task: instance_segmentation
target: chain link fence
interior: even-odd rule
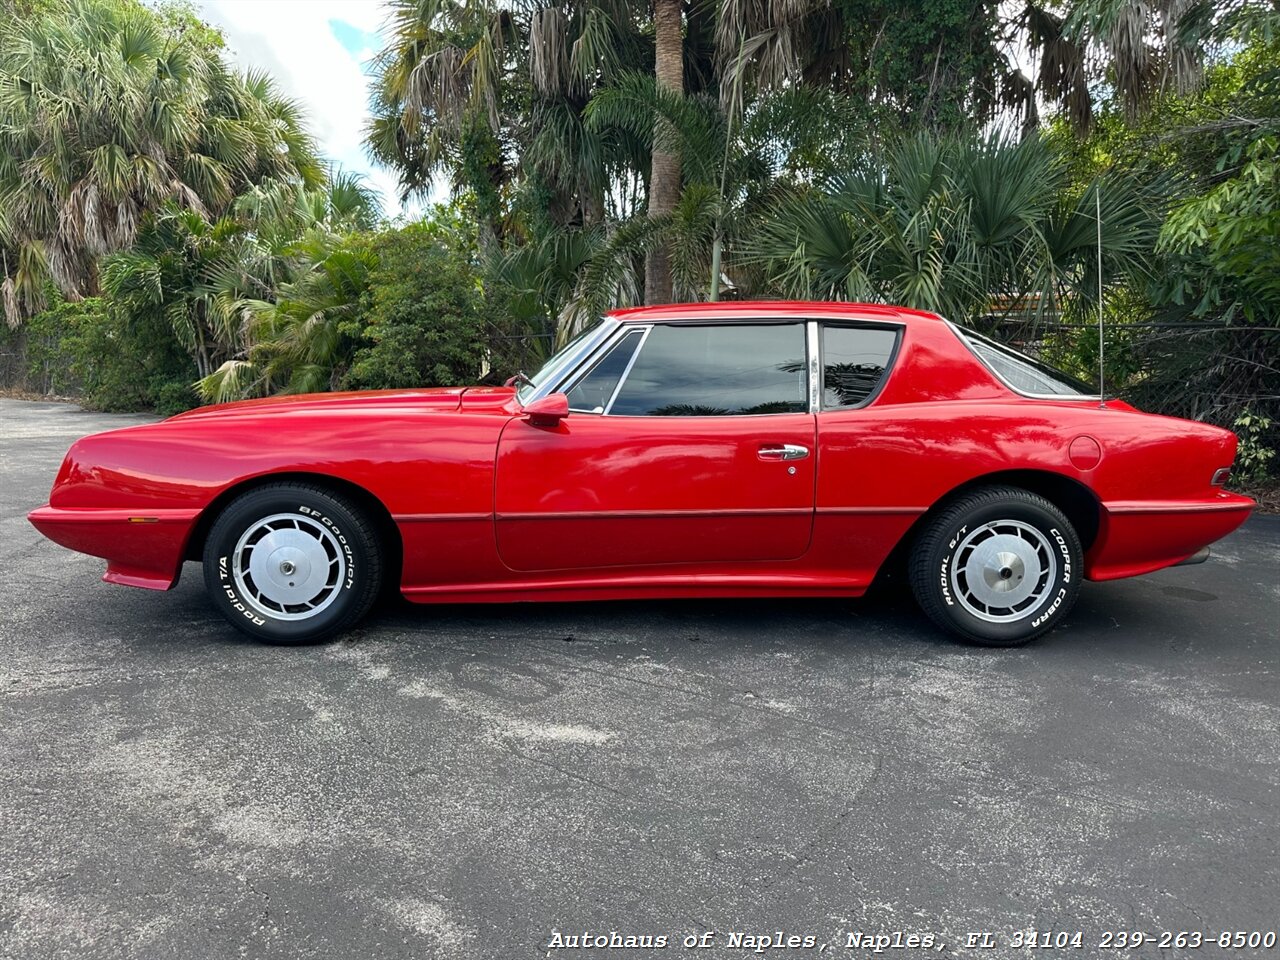
[[[1179,322],[1119,323],[1105,327],[1104,371],[1106,395],[1124,400],[1144,411],[1211,423],[1231,429],[1245,413],[1270,420],[1270,426],[1262,429],[1252,441],[1273,450],[1280,449],[1280,328],[1256,325]],[[988,321],[982,331],[1032,356],[1061,367],[1095,384],[1098,380],[1098,327],[1094,324],[1037,321],[1014,318]]]
[[[31,323],[13,330],[0,323],[0,390],[24,395],[41,396],[79,396],[82,385],[73,370],[72,358],[61,349],[60,331],[47,331]]]
[[[1106,392],[1148,411],[1227,425],[1246,408],[1275,416],[1280,399],[1280,328],[1245,325],[1225,325],[1182,323],[1137,323],[1113,325],[1105,329]],[[1097,325],[1050,322],[1000,322],[983,330],[997,339],[1032,356],[1066,368],[1097,383]]]

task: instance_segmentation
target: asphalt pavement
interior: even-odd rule
[[[1280,932],[1280,517],[1257,517],[1217,546],[1210,562],[1121,582],[1087,585],[1066,624],[1026,649],[988,650],[962,646],[936,631],[906,600],[605,603],[433,608],[391,605],[339,643],[303,649],[262,647],[228,627],[207,602],[195,564],[172,593],[155,593],[101,584],[102,563],[43,541],[24,516],[44,501],[66,447],[78,436],[142,419],[83,412],[71,405],[0,400],[0,958],[419,958],[873,956],[861,936],[900,934],[879,956],[1280,956],[1275,950],[1132,947],[1132,932]],[[1012,946],[1024,930],[1081,936],[1081,947],[1030,951]],[[667,947],[627,949],[627,937],[666,937]],[[620,946],[562,947],[585,935]],[[985,932],[992,949],[968,945]]]

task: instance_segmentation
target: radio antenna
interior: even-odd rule
[[[1103,308],[1103,268],[1102,243],[1101,191],[1099,182],[1095,189],[1097,232],[1098,301],[1098,337],[1099,359],[1099,407],[1105,407],[1105,373],[1104,354],[1105,346]]]

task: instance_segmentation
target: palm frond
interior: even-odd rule
[[[206,403],[224,403],[242,399],[261,394],[265,385],[264,371],[251,361],[241,360],[227,360],[214,371],[194,384],[196,391]]]

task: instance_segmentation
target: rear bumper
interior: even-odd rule
[[[108,582],[157,590],[171,589],[177,582],[187,541],[199,510],[62,509],[46,505],[31,512],[27,518],[39,532],[56,543],[76,551],[107,559],[108,567],[103,579]]]
[[[1202,562],[1209,557],[1207,546],[1239,528],[1256,505],[1252,499],[1225,491],[1211,497],[1194,501],[1123,501],[1104,503],[1102,521],[1098,537],[1086,556],[1085,574],[1091,580],[1107,580],[1140,575],[1170,566]]]

